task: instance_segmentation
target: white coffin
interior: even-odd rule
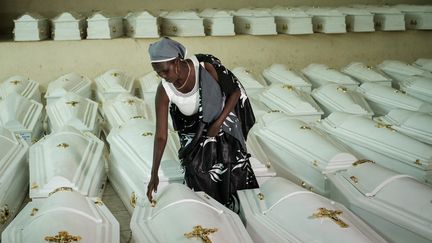
[[[154,123],[145,119],[133,119],[128,121],[121,127],[113,129],[108,136],[107,140],[110,146],[109,177],[110,181],[129,211],[132,212],[135,205],[130,203],[130,198],[136,198],[132,201],[146,200],[146,186],[151,176],[151,170],[153,159],[153,150],[155,127]],[[169,132],[168,140],[164,152],[159,170],[159,185],[158,190],[170,183],[175,182],[182,183],[184,177],[177,154],[178,143],[175,139],[176,134]]]
[[[32,99],[40,103],[41,103],[41,94],[39,88],[39,83],[31,79],[20,76],[12,76],[1,83],[0,88],[0,100],[6,98],[7,95],[15,92],[28,99]]]
[[[432,72],[432,59],[420,58],[413,63],[414,68],[415,67],[417,67],[426,71]]]
[[[415,76],[420,76],[432,78],[432,73],[428,71],[423,70],[414,66],[400,61],[390,60],[385,60],[377,66],[380,69],[388,75],[393,78],[395,82],[392,84],[396,87],[399,87],[399,82],[403,81],[407,78]]]
[[[112,69],[107,71],[101,75],[95,78],[96,88],[96,96],[97,100],[103,104],[107,99],[113,99],[122,93],[126,93],[133,94],[133,89],[135,78],[128,75],[126,73],[116,69]]]
[[[288,115],[289,117],[296,118],[305,122],[308,123],[314,122],[321,119],[321,117],[324,113],[321,109],[315,102],[310,95],[303,92],[297,90],[293,87],[288,85],[280,84],[273,84],[261,93],[259,97],[260,101],[268,107],[273,111],[279,111],[284,113]]]
[[[356,90],[360,93],[365,97],[375,114],[379,116],[386,114],[393,109],[400,108],[408,110],[424,112],[432,112],[432,105],[428,103],[410,96],[403,91],[398,90],[393,88],[377,84],[371,83],[364,83]]]
[[[348,76],[342,73],[323,64],[311,64],[302,70],[303,74],[307,77],[312,84],[313,89],[329,83],[335,83],[346,87],[353,90],[357,88],[358,84],[355,80]]]
[[[326,185],[326,174],[347,168],[357,159],[352,155],[346,152],[346,149],[323,133],[303,122],[299,120],[290,118],[286,115],[282,113],[270,113],[263,116],[261,121],[254,126],[251,131],[256,140],[254,147],[260,147],[264,151],[266,158],[261,161],[266,161],[272,165],[278,175],[289,179],[297,184],[321,194],[325,196],[328,192]]]
[[[118,127],[124,124],[131,119],[144,118],[148,118],[147,112],[149,113],[147,106],[143,100],[129,94],[120,94],[114,99],[108,100],[102,107],[106,122],[106,128],[108,132],[114,127]]]
[[[263,35],[275,35],[277,34],[276,30],[276,26],[275,19],[272,15],[269,9],[261,8],[243,8],[233,12],[234,18],[235,32],[238,34]]]
[[[281,64],[272,64],[271,66],[265,69],[262,73],[263,76],[268,83],[280,83],[290,85],[303,92],[310,93],[312,85],[307,80],[301,73],[287,69],[285,65]]]
[[[407,135],[428,144],[432,144],[432,116],[431,114],[405,110],[403,109],[394,109],[384,116],[375,119],[379,122],[385,123],[391,125],[391,127],[399,132]]]
[[[52,21],[53,25],[52,36],[54,40],[82,40],[85,36],[85,31],[87,22],[85,18],[81,15],[77,13],[73,12],[65,12],[55,17]]]
[[[242,211],[242,215],[245,219],[246,228],[254,242],[282,243],[289,242],[297,242],[295,243],[307,242],[387,242],[364,222],[352,213],[344,206],[300,187],[287,180],[278,177],[267,181],[259,189],[243,190],[238,192]],[[347,225],[340,225],[329,217],[318,217],[314,215],[320,212],[320,207],[325,210],[340,211],[334,216]]]
[[[87,39],[110,39],[119,37],[123,35],[123,22],[122,17],[112,16],[102,11],[97,11],[87,18]]]
[[[204,30],[203,19],[199,17],[195,11],[172,11],[170,12],[161,14],[160,16],[162,19],[162,32],[164,35],[175,36],[205,36]]]
[[[68,93],[54,103],[46,106],[47,113],[49,120],[49,127],[51,131],[59,131],[62,127],[67,125],[72,126],[81,131],[86,131],[91,132],[95,134],[99,134],[100,125],[100,121],[98,115],[98,103],[95,102],[87,98],[84,98],[76,94],[72,93]]]
[[[203,20],[206,35],[215,36],[231,36],[235,35],[234,28],[233,15],[226,10],[220,9],[215,9],[208,8],[199,13],[199,15]]]
[[[398,132],[385,124],[378,123],[365,117],[335,112],[321,122],[318,126],[343,142],[362,157],[370,159],[383,166],[401,173],[410,175],[416,178],[420,181],[432,184],[432,146],[420,142],[410,137]]]
[[[364,9],[370,12],[374,15],[374,20],[375,30],[388,31],[405,31],[405,24],[404,15],[401,11],[394,7],[386,6],[363,5],[355,5],[352,7]]]
[[[372,227],[388,241],[397,243],[408,242],[415,242],[424,243],[432,241],[432,233],[431,229],[432,221],[432,189],[431,187],[418,182],[409,176],[399,174],[378,165],[371,163],[364,163],[350,168],[346,171],[342,171],[333,175],[329,175],[329,183],[332,199],[342,203]]]
[[[259,80],[252,75],[250,71],[243,67],[237,67],[233,69],[232,68],[232,73],[236,76],[243,86],[247,92],[249,96],[256,94],[263,91],[265,87],[265,86],[262,84],[266,82],[262,80]]]
[[[306,8],[306,13],[312,16],[313,28],[314,32],[325,33],[346,33],[345,14],[342,13],[335,9],[325,8]]]
[[[42,125],[42,121],[43,117],[42,112],[43,105],[33,100],[27,99],[18,94],[15,93],[10,95],[4,100],[0,104],[0,126],[4,127],[8,129],[18,135],[19,135],[29,144],[39,139],[43,132]]]
[[[346,15],[346,25],[347,31],[354,32],[373,32],[375,31],[374,24],[374,15],[370,13],[370,12],[363,9],[348,7],[339,7],[335,9]]]
[[[364,64],[359,62],[352,62],[346,66],[341,69],[341,72],[351,76],[362,83],[369,82],[385,85],[390,87],[392,82],[392,80],[383,73],[382,72]]]
[[[336,84],[328,84],[313,90],[311,94],[314,99],[320,104],[326,115],[326,116],[335,111],[345,112],[347,113],[367,116],[367,117],[371,118],[374,114],[372,110],[363,96],[357,92]]]
[[[243,225],[238,215],[228,209],[207,195],[201,192],[196,193],[192,191],[184,185],[176,184],[171,184],[161,191],[156,198],[157,204],[153,207],[147,201],[143,206],[137,207],[132,216],[131,223],[132,236],[135,243],[154,242],[174,242],[178,243],[199,242],[208,242],[219,243],[232,242],[251,243],[253,242]],[[208,234],[209,241],[195,237],[188,239],[185,234],[191,232],[196,225],[206,229],[216,229],[216,232]]]
[[[298,8],[275,7],[271,9],[271,14],[274,16],[276,24],[277,32],[281,34],[289,34],[293,35],[304,34],[313,34],[312,21],[312,16],[308,15],[302,10]]]
[[[33,199],[39,199],[48,197],[50,192],[60,187],[70,187],[84,196],[93,197],[101,197],[104,190],[106,179],[106,162],[103,155],[104,143],[92,134],[82,132],[72,127],[67,126],[58,131],[46,136],[31,147],[29,153],[30,183],[30,189],[29,196]]]
[[[15,26],[13,31],[14,35],[14,41],[36,41],[43,40],[48,38],[50,33],[49,30],[49,26],[48,19],[36,13],[25,13],[13,21]]]
[[[418,77],[415,76],[407,78],[403,81],[399,82],[400,88],[400,90],[404,91],[408,94],[421,100],[425,101],[429,103],[432,103],[432,77],[428,78],[424,77]]]
[[[47,105],[53,104],[59,99],[64,96],[69,92],[74,93],[83,97],[84,98],[91,98],[92,93],[91,88],[91,80],[87,77],[73,72],[64,75],[49,83],[47,89],[45,96],[46,101]]]
[[[248,97],[250,101],[252,107],[256,120],[257,123],[261,117],[266,114],[272,112],[278,112],[276,111],[271,111],[271,109],[265,105],[260,101],[259,100],[259,93],[258,95],[250,96]]]
[[[157,90],[157,88],[162,80],[162,79],[155,71],[151,71],[151,72],[145,75],[138,79],[139,85],[139,91],[141,98],[146,99],[147,97],[152,98],[154,97]]]
[[[432,6],[430,5],[415,5],[401,4],[399,5],[395,5],[394,7],[398,9],[405,14],[405,24],[407,29],[432,30]]]
[[[0,185],[0,235],[6,227],[8,225],[18,212],[23,201],[27,193],[29,179],[28,178],[28,168],[27,157],[28,145],[21,137],[17,136],[12,132],[5,128],[0,126]]]
[[[142,11],[140,12],[132,12],[128,13],[125,17],[125,31],[127,36],[135,38],[155,38],[159,37],[159,19],[147,11]]]
[[[67,191],[71,188],[60,189],[45,200],[35,201],[29,202],[26,206],[8,227],[2,236],[2,242],[14,243],[37,242],[48,242],[49,238],[53,242],[108,243],[116,243],[120,242],[120,227],[118,222],[101,200],[97,198],[91,198],[85,197],[74,191]]]

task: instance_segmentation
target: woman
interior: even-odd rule
[[[188,186],[195,191],[203,191],[237,213],[239,209],[236,191],[243,189],[257,188],[258,184],[250,164],[245,142],[249,129],[253,126],[255,119],[248,99],[238,79],[213,56],[200,54],[185,60],[186,51],[185,47],[172,39],[166,37],[150,45],[149,52],[153,68],[163,79],[158,87],[156,95],[156,130],[151,177],[147,190],[147,198],[152,202],[152,191],[156,192],[159,181],[158,170],[167,139],[167,122],[169,109],[174,128],[179,134],[181,146],[179,153],[179,158],[185,170],[185,181]]]

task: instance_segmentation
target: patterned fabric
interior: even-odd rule
[[[170,113],[174,127],[179,134],[181,146],[179,153],[179,157],[185,170],[185,183],[195,191],[203,191],[235,212],[240,212],[236,190],[257,188],[258,184],[249,161],[250,155],[246,152],[245,139],[250,129],[256,121],[248,99],[243,87],[235,76],[220,63],[219,59],[209,55],[196,55],[199,62],[211,63],[218,73],[218,82],[200,65],[199,70],[199,81],[200,103],[198,113],[191,116],[187,116],[181,113],[176,105],[170,104]],[[232,112],[228,115],[216,137],[207,137],[207,128],[219,115],[223,107],[222,101],[232,93],[240,88],[241,96]]]

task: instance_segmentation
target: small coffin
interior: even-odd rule
[[[305,8],[306,13],[312,16],[313,30],[315,32],[331,34],[332,33],[346,33],[345,14],[342,13],[335,9],[327,8]]]
[[[395,80],[394,85],[395,87],[399,87],[399,82],[403,81],[407,78],[415,76],[420,76],[425,77],[432,78],[432,73],[416,67],[412,65],[400,61],[390,60],[385,60],[377,66],[380,69]]]
[[[405,14],[405,25],[407,29],[430,30],[432,29],[432,6],[430,5],[415,5],[401,4],[399,5],[395,5],[394,7],[401,11],[401,12]]]
[[[426,71],[432,72],[432,59],[420,58],[416,60],[413,65],[415,67],[417,67]]]
[[[298,8],[275,7],[271,9],[271,14],[274,16],[276,24],[277,32],[281,34],[299,35],[300,34],[313,34],[312,16],[306,13],[302,10]]]
[[[270,10],[265,8],[243,8],[233,12],[234,16],[235,32],[238,34],[261,35],[277,35],[275,19]]]
[[[342,72],[354,78],[362,83],[371,82],[391,87],[392,81],[392,79],[388,77],[382,72],[379,70],[375,69],[370,66],[367,66],[362,63],[358,62],[352,62],[346,66],[341,69],[341,73]]]
[[[36,13],[25,13],[13,21],[15,26],[13,31],[14,35],[14,41],[37,41],[46,39],[50,36],[48,19]]]
[[[125,23],[124,23],[126,35],[133,38],[155,38],[159,37],[160,27],[160,22],[158,18],[147,11],[143,11],[139,12],[132,12],[128,13],[125,17]]]
[[[122,17],[116,16],[112,16],[102,11],[94,12],[90,17],[87,18],[87,39],[110,39],[117,38],[123,35],[123,22]]]
[[[358,84],[354,79],[342,73],[323,64],[311,64],[302,70],[303,74],[309,79],[312,84],[313,89],[329,83],[335,83],[346,87],[353,90],[357,88]]]
[[[112,69],[107,71],[103,74],[95,78],[96,88],[96,97],[99,102],[103,103],[109,99],[113,99],[122,93],[126,93],[133,94],[133,89],[135,78],[128,75],[124,72],[116,69]]]
[[[0,100],[6,98],[7,95],[14,92],[19,94],[24,97],[28,99],[32,99],[40,103],[41,103],[41,94],[39,88],[39,84],[38,82],[31,79],[20,76],[12,76],[1,83],[0,88]]]
[[[401,11],[394,7],[386,6],[362,5],[354,5],[353,7],[362,9],[366,10],[370,12],[374,15],[374,20],[375,30],[386,31],[405,31],[405,22],[404,15]]]
[[[91,98],[92,91],[91,90],[91,80],[85,76],[73,72],[64,75],[49,83],[47,89],[45,96],[46,101],[48,106],[53,103],[59,99],[64,96],[69,92],[74,93],[83,97],[84,98]]]
[[[85,31],[87,22],[85,18],[81,15],[77,13],[73,12],[65,12],[55,17],[52,21],[53,25],[52,36],[54,40],[82,40],[85,36]]]
[[[311,85],[309,81],[299,72],[293,71],[282,64],[274,64],[269,67],[265,69],[262,73],[263,76],[268,83],[280,83],[290,85],[303,92],[310,93],[311,91]]]
[[[375,31],[374,24],[374,15],[369,12],[369,11],[363,9],[348,7],[339,7],[335,9],[347,16],[345,17],[346,23],[346,27],[347,31],[354,32],[373,32]]]
[[[229,11],[221,9],[215,9],[208,8],[199,13],[199,15],[203,20],[206,35],[215,36],[235,36],[234,28],[233,15]]]
[[[203,19],[194,11],[173,11],[171,12],[162,13],[160,16],[162,19],[162,30],[163,34],[171,36],[205,36],[204,30]]]

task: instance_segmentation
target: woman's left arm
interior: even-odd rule
[[[218,133],[222,125],[226,118],[236,105],[241,95],[241,93],[240,89],[237,89],[228,96],[225,102],[224,108],[219,116],[210,126],[207,132],[207,136],[213,137],[217,136]],[[205,63],[205,67],[208,72],[212,75],[215,80],[219,82],[216,70],[215,69],[210,63]]]

